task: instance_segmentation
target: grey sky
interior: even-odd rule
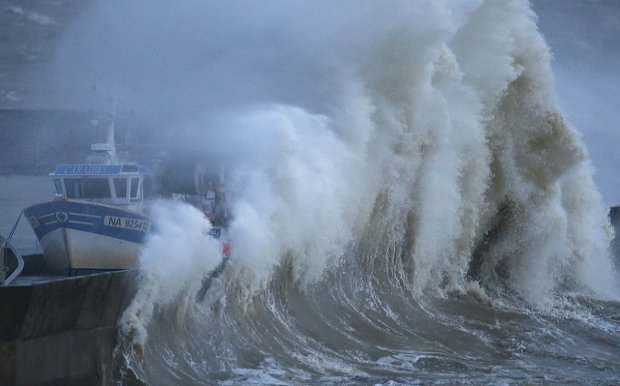
[[[620,153],[617,148],[620,143],[620,135],[618,113],[620,109],[620,2],[614,0],[600,1],[556,1],[538,0],[533,3],[539,18],[539,28],[545,37],[553,52],[554,60],[552,64],[556,79],[558,103],[571,124],[582,134],[596,169],[595,179],[606,203],[610,205],[620,203],[620,174],[618,170],[620,163]]]
[[[112,41],[91,42],[104,44],[122,41],[121,47],[97,47],[103,54],[113,52],[116,56],[134,54],[140,58],[140,49],[151,50],[149,66],[134,62],[142,70],[126,72],[141,75],[133,80],[131,92],[146,92],[152,97],[158,93],[163,102],[159,107],[181,99],[189,110],[196,107],[191,105],[213,105],[205,88],[218,89],[218,85],[208,82],[219,81],[236,87],[227,87],[228,98],[219,93],[216,99],[222,103],[265,94],[266,87],[271,91],[268,99],[285,99],[296,103],[295,97],[304,96],[303,105],[313,104],[313,100],[324,106],[330,93],[329,86],[335,80],[320,78],[316,74],[330,72],[306,66],[308,62],[321,66],[330,66],[329,57],[322,61],[305,61],[303,52],[289,52],[294,47],[284,42],[274,46],[284,48],[258,56],[264,60],[254,64],[252,83],[239,77],[248,72],[243,68],[235,68],[229,65],[239,59],[230,55],[257,57],[247,47],[239,46],[216,62],[208,60],[212,70],[221,74],[210,78],[200,87],[196,81],[201,73],[199,58],[218,56],[217,39],[202,52],[193,49],[192,39],[204,39],[206,34],[212,36],[223,28],[233,28],[237,25],[254,25],[259,32],[250,38],[250,48],[260,47],[260,42],[272,39],[305,39],[294,27],[296,23],[307,23],[316,11],[323,17],[337,18],[343,10],[337,6],[327,15],[315,6],[309,6],[287,34],[270,34],[268,29],[261,29],[261,20],[279,17],[278,6],[286,7],[286,2],[273,2],[256,10],[248,20],[237,20],[232,24],[220,25],[217,20],[205,20],[192,13],[190,8],[179,7],[174,14],[159,12],[146,0],[143,7],[151,6],[151,10],[140,25],[148,27],[141,31],[130,31],[139,42],[124,39],[128,31],[119,30]],[[620,2],[613,0],[573,0],[569,1],[533,0],[533,6],[539,17],[539,26],[554,54],[553,66],[557,82],[558,102],[568,120],[582,134],[597,171],[595,178],[607,204],[620,203],[620,174],[615,171],[620,163],[620,153],[615,149],[620,142],[617,114],[620,109]],[[88,32],[89,26],[80,26],[79,22],[92,21],[92,17],[83,17],[84,13],[95,12],[104,16],[97,22],[114,26],[112,4],[130,7],[122,2],[78,1],[53,2],[0,0],[0,34],[3,38],[0,47],[0,107],[46,107],[60,100],[48,96],[56,87],[49,78],[50,64],[65,65],[58,57],[71,61],[71,57],[62,53],[73,44],[65,38],[81,28]],[[157,51],[162,48],[173,48],[179,64],[196,63],[194,67],[182,66],[183,79],[162,83],[177,86],[178,90],[167,86],[167,96],[146,86],[148,80],[160,73],[159,67],[176,63],[166,56],[167,65]],[[77,68],[70,68],[71,76],[79,75],[76,71],[89,69],[88,55],[80,55]],[[148,47],[140,37],[155,30],[158,40],[164,43]],[[273,79],[272,72],[278,72],[281,85],[266,85],[256,81],[262,77]],[[316,46],[296,42],[309,55],[316,54]],[[183,45],[170,46],[176,42],[171,36],[187,35]],[[183,25],[164,22],[175,17],[187,20]],[[114,63],[99,63],[101,74],[106,72],[105,67],[114,68]],[[313,94],[296,92],[296,88],[313,89]],[[283,59],[298,58],[301,63],[289,63]],[[319,34],[326,32],[317,27],[308,29]],[[121,14],[131,18],[133,14],[125,9]],[[117,21],[122,25],[133,26],[132,22]],[[44,95],[43,100],[37,100],[36,95]],[[94,48],[91,43],[82,49]],[[114,60],[110,54],[106,60]],[[313,106],[320,112],[321,106]]]

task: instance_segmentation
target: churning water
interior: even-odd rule
[[[216,152],[228,163],[234,219],[228,231],[234,247],[229,265],[201,303],[194,300],[203,274],[214,268],[222,257],[218,243],[204,236],[210,225],[195,208],[160,202],[152,210],[159,229],[151,236],[141,257],[143,276],[139,291],[122,319],[123,338],[116,355],[126,364],[118,382],[127,383],[133,376],[149,384],[372,384],[544,382],[620,383],[620,278],[607,249],[612,233],[600,195],[592,180],[592,169],[586,149],[556,107],[549,51],[527,1],[390,2],[282,3],[270,10],[259,10],[252,21],[239,21],[234,7],[206,5],[213,20],[225,26],[219,53],[208,86],[229,67],[230,98],[249,92],[235,107],[210,112],[209,124],[226,130],[186,130],[195,142],[205,142],[205,154]]]

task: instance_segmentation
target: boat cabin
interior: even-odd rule
[[[145,198],[152,197],[151,175],[145,167],[137,164],[113,164],[109,165],[99,164],[61,164],[56,167],[55,171],[48,175],[53,178],[56,197],[71,200],[89,201],[120,206],[126,206],[141,205]]]

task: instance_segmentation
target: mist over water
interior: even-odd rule
[[[580,137],[556,109],[549,51],[527,1],[393,2],[389,7],[373,2],[270,3],[189,1],[181,3],[136,0],[97,3],[69,33],[57,61],[59,89],[79,96],[84,84],[115,82],[126,106],[149,116],[161,126],[150,133],[184,144],[188,152],[216,158],[229,168],[233,218],[229,231],[233,246],[230,264],[200,304],[193,301],[203,275],[222,259],[216,242],[204,236],[210,226],[195,209],[168,203],[155,204],[153,217],[158,226],[140,257],[144,275],[139,292],[121,322],[125,336],[119,352],[129,369],[148,384],[233,382],[274,383],[412,382],[416,380],[543,381],[619,380],[620,370],[614,359],[620,352],[618,275],[607,249],[612,233],[602,200],[592,180],[592,165]]]

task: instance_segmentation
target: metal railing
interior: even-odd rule
[[[0,285],[7,285],[11,283],[22,271],[24,266],[24,261],[21,255],[13,248],[9,244],[23,214],[23,211],[21,211],[18,218],[8,236],[0,247],[0,252],[2,259],[0,269],[2,269],[2,276],[0,276]],[[4,279],[4,275],[5,276],[8,269],[6,258],[9,247],[17,260],[17,266],[14,271],[10,274],[8,278]]]

